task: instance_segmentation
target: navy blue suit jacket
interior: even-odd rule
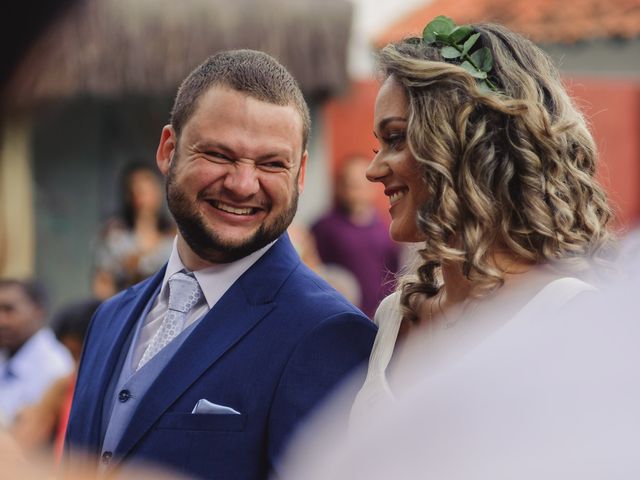
[[[267,477],[296,425],[343,377],[368,358],[375,335],[375,327],[365,316],[300,261],[287,236],[283,235],[225,294],[196,327],[143,397],[114,454],[114,459],[151,461],[197,477],[221,479],[259,479]],[[83,451],[99,455],[102,412],[105,393],[129,334],[164,275],[164,268],[154,276],[105,302],[96,313],[87,336],[67,432],[67,454]],[[201,398],[236,409],[241,415],[191,414],[194,405]]]

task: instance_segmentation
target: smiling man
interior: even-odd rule
[[[295,215],[298,197],[304,186],[310,120],[307,106],[294,79],[277,61],[262,52],[242,50],[215,54],[189,75],[177,93],[170,124],[163,128],[157,152],[157,165],[167,180],[167,200],[179,230],[169,262],[157,275],[102,304],[88,332],[67,434],[69,466],[84,453],[100,455],[99,470],[108,471],[138,461],[154,462],[190,476],[221,479],[265,479],[276,469],[279,456],[296,426],[331,389],[369,355],[376,331],[365,316],[301,263],[285,232]]]

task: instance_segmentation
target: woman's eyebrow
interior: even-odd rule
[[[406,122],[406,118],[405,117],[397,116],[393,116],[391,117],[387,117],[381,120],[378,126],[378,130],[381,130],[385,128],[385,126],[391,122],[396,121],[402,121]]]

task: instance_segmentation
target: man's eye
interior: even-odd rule
[[[230,159],[226,154],[219,152],[211,152],[207,155],[218,159],[226,160],[230,160]]]
[[[259,164],[261,168],[269,170],[281,170],[285,168],[286,168],[286,166],[283,162],[279,161],[274,161],[270,162],[267,162]]]

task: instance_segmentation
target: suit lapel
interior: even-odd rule
[[[113,313],[104,312],[100,317],[100,321],[104,323],[95,327],[93,336],[98,344],[89,348],[91,356],[83,359],[83,372],[100,382],[94,387],[85,389],[78,393],[77,398],[81,399],[81,404],[77,407],[85,409],[86,413],[81,418],[91,418],[93,422],[88,422],[78,426],[84,432],[84,436],[91,451],[95,451],[99,448],[103,406],[107,389],[131,330],[137,321],[149,299],[163,278],[164,268],[154,276],[147,281],[126,291]],[[93,382],[82,382],[81,385],[89,385]]]
[[[255,327],[275,307],[274,299],[283,282],[300,262],[286,234],[248,270],[240,277],[199,323],[149,389],[142,399],[115,452],[118,457],[125,456],[168,408],[213,364],[219,360],[221,356]]]

